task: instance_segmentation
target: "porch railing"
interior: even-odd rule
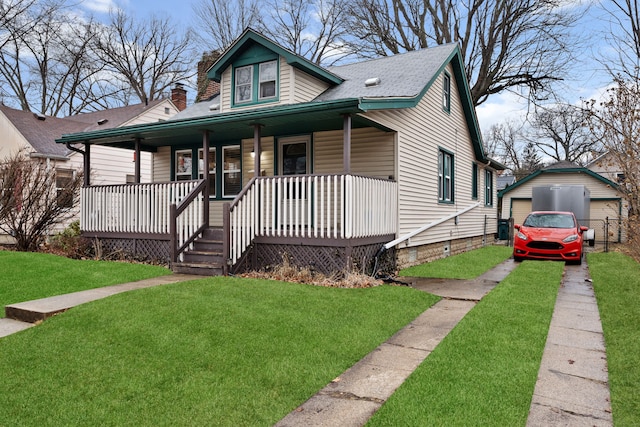
[[[254,178],[225,211],[228,216],[228,256],[232,264],[238,260],[257,236],[348,239],[391,234],[395,234],[397,223],[397,183],[393,181],[353,175],[312,175],[308,176],[268,177]]]
[[[83,188],[81,194],[81,229],[86,232],[107,233],[157,234],[169,235],[171,229],[170,207],[174,204],[178,205],[204,181],[181,181],[179,182],[93,186]],[[191,228],[200,226],[203,222],[203,216],[202,195],[192,199],[193,206],[185,210],[177,224],[177,233],[189,232]]]

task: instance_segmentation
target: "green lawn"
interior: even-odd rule
[[[616,426],[637,426],[640,419],[640,308],[640,264],[621,253],[591,253],[587,258],[600,313],[605,337],[613,419]]]
[[[369,422],[369,426],[424,426],[431,425],[454,426],[479,425],[512,426],[525,425],[527,418],[557,293],[565,263],[555,262],[525,261],[520,265],[476,306],[449,334],[399,389],[388,400]]]
[[[404,269],[400,271],[400,276],[465,279],[471,279],[476,277],[496,266],[509,258],[512,254],[513,248],[502,246],[486,246],[482,248],[419,265]]]
[[[48,320],[39,326],[0,340],[0,425],[50,426],[71,425],[218,425],[239,426],[272,425],[436,302],[437,297],[407,287],[387,286],[365,289],[336,289],[261,280],[218,277],[134,291],[80,306]]]
[[[125,283],[168,274],[172,272],[164,267],[129,263],[86,260],[75,260],[50,254],[7,251],[0,251],[0,309],[0,317],[4,317],[4,306],[15,303],[116,284]]]

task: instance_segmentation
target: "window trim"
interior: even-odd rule
[[[238,65],[237,63],[232,70],[232,80],[231,85],[232,89],[231,104],[232,107],[241,107],[258,104],[275,102],[279,101],[279,89],[280,67],[279,59],[275,58],[253,63]],[[270,63],[275,63],[275,88],[273,96],[264,97],[260,96],[261,84],[273,80],[262,80],[260,71],[263,65]],[[238,88],[236,81],[237,71],[244,68],[251,69],[251,96],[249,100],[242,101],[238,100]]]
[[[193,179],[193,149],[181,149],[174,151],[174,164],[172,169],[174,181],[187,181]],[[181,154],[185,154],[188,153],[191,160],[190,165],[190,170],[187,170],[188,166],[185,165],[185,170],[182,172],[178,172],[179,158],[178,156]],[[183,177],[188,177],[188,179],[179,179],[178,176]],[[182,157],[185,159],[188,157]]]
[[[286,146],[294,144],[305,143],[306,145],[306,175],[311,174],[311,139],[310,135],[303,135],[295,137],[278,138],[278,174],[284,176],[284,152]]]
[[[221,165],[222,165],[220,177],[221,193],[221,199],[233,198],[242,191],[243,184],[242,181],[242,151],[240,143],[235,145],[226,145],[221,147]],[[227,194],[225,186],[225,174],[232,174],[236,173],[240,175],[240,188],[237,193]],[[238,167],[231,169],[232,168],[226,169],[225,162],[225,151],[230,149],[237,149],[239,153],[238,160]]]
[[[217,178],[216,174],[217,166],[217,151],[216,147],[209,147],[209,155],[213,154],[214,164],[213,169],[209,168],[209,172],[210,180],[213,175],[213,187],[210,182],[209,195],[210,200],[216,198],[217,190]],[[198,148],[198,179],[204,179],[204,161],[203,148]],[[201,160],[201,153],[203,158]]]
[[[485,170],[485,206],[493,206],[493,175],[492,171],[488,170]]]
[[[442,105],[443,111],[449,113],[451,109],[451,77],[449,73],[445,71],[443,77],[443,101]]]
[[[451,204],[455,202],[455,162],[454,153],[448,150],[439,147],[438,152],[438,181],[437,185],[438,189],[438,202],[440,203]],[[447,159],[449,159],[448,166],[448,173],[447,170]]]
[[[472,181],[471,196],[472,200],[477,200],[478,198],[478,191],[479,175],[479,171],[478,164],[474,162],[472,162]]]
[[[71,168],[56,168],[55,171],[56,199],[57,206],[61,208],[68,209],[73,208],[74,202],[73,197],[73,193],[69,194],[69,189],[65,186],[73,182],[76,177],[77,171]],[[68,181],[61,186],[60,186],[59,179],[63,179]],[[66,197],[64,199],[65,203],[63,204],[61,203],[62,197]],[[58,176],[63,174],[69,174],[66,176]]]

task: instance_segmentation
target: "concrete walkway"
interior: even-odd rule
[[[331,382],[316,394],[277,423],[277,427],[294,426],[338,426],[343,427],[364,425],[367,421],[433,350],[457,323],[474,307],[477,302],[507,276],[515,266],[512,260],[508,260],[492,270],[473,280],[422,279],[418,278],[405,279],[418,289],[444,297],[434,305],[372,352]]]
[[[596,300],[586,266],[565,266],[565,275],[558,294],[534,393],[530,410],[527,426],[613,426],[612,419],[604,338]]]
[[[54,315],[65,311],[75,306],[127,291],[178,282],[203,278],[199,276],[179,274],[172,274],[138,281],[82,291],[9,305],[5,307],[5,318],[0,318],[0,338],[15,333],[33,326],[38,322],[42,321]]]

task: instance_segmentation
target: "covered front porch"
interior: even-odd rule
[[[195,268],[196,264],[209,265],[208,274],[225,274],[266,267],[287,261],[328,273],[351,270],[367,271],[375,254],[383,244],[397,237],[397,183],[387,170],[394,171],[394,158],[385,167],[384,176],[371,176],[352,170],[352,131],[370,128],[382,133],[391,131],[359,115],[361,108],[356,100],[320,105],[289,106],[196,119],[137,126],[62,137],[67,146],[84,154],[86,183],[81,198],[81,229],[84,235],[98,242],[104,252],[120,250],[138,255],[170,262],[172,268]],[[200,168],[189,181],[172,174],[163,182],[141,183],[138,164],[141,150],[153,151],[159,157],[169,146],[173,170],[176,150],[193,149],[193,154],[215,152],[211,140],[237,141],[244,159],[251,158],[252,165],[245,164],[239,172],[242,177],[241,191],[232,198],[226,196],[220,180],[227,179],[219,156],[217,166]],[[338,173],[313,173],[324,160],[318,155],[308,160],[310,165],[303,173],[289,174],[276,166],[262,164],[265,138],[287,137],[291,135],[336,135],[341,132],[342,158],[339,165],[331,164]],[[133,149],[136,153],[136,182],[132,184],[97,186],[90,184],[91,147],[95,143]],[[274,158],[279,147],[274,144],[271,153]],[[79,149],[73,143],[82,143],[85,148]]]

